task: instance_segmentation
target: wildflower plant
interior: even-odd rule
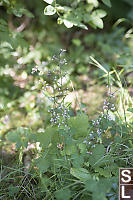
[[[115,92],[112,92],[112,84],[109,84],[105,87],[108,88],[107,96],[104,101],[103,106],[103,110],[99,115],[96,120],[92,120],[91,123],[92,127],[90,132],[89,139],[90,140],[89,143],[93,142],[92,143],[92,144],[95,148],[95,143],[99,142],[101,143],[104,137],[109,138],[113,137],[111,133],[114,131],[110,131],[113,126],[114,123],[115,125],[115,115],[112,113],[116,111],[115,102]],[[110,143],[112,143],[111,140]]]
[[[58,200],[64,200],[64,193],[70,195],[65,197],[65,199],[88,199],[92,200],[107,199],[118,199],[117,183],[118,181],[118,168],[121,166],[132,166],[132,128],[123,123],[117,114],[118,111],[115,107],[115,93],[112,92],[112,87],[109,80],[107,85],[108,90],[106,99],[105,99],[102,111],[96,119],[88,123],[88,116],[83,112],[81,112],[75,116],[70,116],[70,105],[65,103],[65,97],[69,91],[64,83],[64,79],[66,79],[67,74],[65,71],[66,60],[64,58],[64,50],[61,50],[58,56],[54,56],[50,63],[43,63],[39,66],[36,66],[32,73],[38,73],[39,77],[38,86],[41,91],[48,99],[51,103],[49,106],[50,121],[51,125],[44,130],[37,133],[26,134],[25,138],[25,131],[20,129],[17,131],[9,132],[7,136],[7,140],[15,141],[16,145],[20,148],[28,144],[27,141],[34,143],[39,144],[40,149],[37,156],[33,160],[33,166],[36,166],[37,178],[40,173],[40,183],[44,185],[45,182],[45,188],[41,189],[42,195],[45,199],[55,198]],[[20,138],[22,142],[20,144]]]
[[[32,71],[32,73],[37,72],[39,72],[39,74],[41,78],[39,81],[39,83],[41,86],[42,93],[50,100],[51,104],[49,107],[48,111],[50,115],[50,123],[53,125],[57,125],[59,128],[62,127],[62,126],[67,128],[68,127],[68,123],[67,122],[70,117],[69,110],[69,106],[68,102],[66,105],[65,101],[65,97],[67,96],[69,89],[65,86],[64,81],[65,80],[68,73],[64,70],[64,66],[67,65],[67,62],[65,58],[64,59],[64,54],[66,50],[61,49],[58,56],[53,56],[51,63],[51,68],[49,69],[45,67],[45,70],[42,66],[40,67],[35,67]],[[48,63],[41,63],[44,65],[48,65]]]

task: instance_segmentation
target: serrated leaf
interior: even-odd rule
[[[56,10],[53,6],[49,5],[46,7],[45,6],[44,13],[46,15],[54,15],[56,12]]]
[[[91,177],[91,176],[88,171],[87,169],[83,168],[71,168],[70,173],[75,177],[83,181],[89,180]]]
[[[111,7],[111,1],[109,0],[102,0],[102,1],[106,6]]]
[[[46,3],[51,4],[55,1],[53,0],[44,0]]]

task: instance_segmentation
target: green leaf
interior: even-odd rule
[[[56,12],[56,10],[53,6],[49,5],[46,7],[45,6],[44,13],[46,15],[54,15]]]
[[[68,121],[70,128],[71,126],[71,131],[73,135],[74,138],[77,138],[87,136],[88,128],[88,116],[84,114],[82,114],[75,117],[72,117],[69,121],[69,123]]]
[[[71,155],[77,152],[77,149],[75,144],[71,145],[73,144],[69,145],[66,145],[65,150],[66,155]]]
[[[81,44],[81,40],[79,39],[73,39],[72,42],[75,46],[79,47]]]
[[[44,133],[42,133],[38,134],[37,140],[38,140],[39,143],[40,141],[40,146],[45,147],[43,148],[47,148],[50,143],[52,138],[56,131],[57,130],[53,127],[47,127]]]
[[[14,15],[18,17],[22,17],[23,13],[24,14],[29,17],[33,18],[34,16],[30,11],[22,7],[22,6],[18,4],[16,5],[15,6],[12,11]]]
[[[95,172],[98,172],[100,175],[108,178],[112,176],[111,171],[111,169],[109,168],[103,168],[105,169],[98,167],[100,168],[95,169]]]
[[[74,24],[68,20],[64,19],[63,21],[65,26],[68,28],[69,28],[73,27]]]
[[[128,108],[127,110],[132,113],[133,113],[133,108]]]
[[[111,7],[111,1],[109,0],[102,0],[102,1],[106,6]]]
[[[97,0],[87,0],[88,5],[89,4],[93,4],[95,6],[93,7],[98,7],[99,4]]]
[[[92,15],[91,18],[91,22],[97,27],[101,29],[103,29],[103,21],[100,17]]]
[[[81,155],[74,153],[76,154],[71,155],[71,159],[72,165],[74,168],[81,168],[84,164],[84,159],[83,155]]]
[[[71,191],[68,189],[62,189],[60,190],[59,190],[55,192],[55,196],[57,200],[69,200],[71,197]]]
[[[108,74],[108,71],[99,63],[91,56],[90,55],[90,59],[94,62],[92,63],[99,68],[107,74]]]
[[[103,161],[104,153],[105,153],[105,149],[103,145],[101,144],[96,144],[95,148],[92,150],[92,155],[90,155],[89,160],[90,164],[95,167],[95,166],[99,166],[100,165],[104,163],[102,162],[101,164],[101,161]]]
[[[23,147],[27,147],[28,143],[28,137],[30,133],[30,132],[29,130],[22,127],[18,127],[15,131],[8,132],[7,136],[6,134],[6,139],[14,143],[16,143],[16,147],[19,148],[22,146]]]
[[[80,152],[81,154],[86,153],[87,153],[87,151],[86,144],[82,143],[81,142],[78,146],[80,150]]]
[[[46,3],[51,4],[55,1],[53,0],[44,0]]]
[[[92,15],[97,17],[102,18],[106,16],[107,14],[104,10],[100,9],[98,9],[94,11]]]
[[[107,200],[106,198],[106,194],[110,191],[112,184],[111,186],[112,182],[111,184],[110,180],[103,178],[101,178],[101,179],[97,181],[92,179],[91,180],[87,180],[85,183],[85,187],[87,191],[92,192],[92,200]]]
[[[88,27],[84,24],[80,22],[76,22],[78,23],[74,23],[74,25],[84,29],[87,30],[88,30]]]
[[[87,191],[92,192],[96,191],[97,187],[97,182],[95,180],[91,179],[86,181],[85,182],[85,187]]]
[[[75,177],[83,181],[89,180],[91,177],[91,176],[88,171],[87,169],[83,168],[71,168],[70,173]]]
[[[40,171],[44,173],[47,172],[48,167],[49,169],[50,164],[48,160],[44,157],[41,157],[37,159],[36,158],[35,162]]]

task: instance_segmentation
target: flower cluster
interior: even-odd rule
[[[58,127],[64,126],[67,127],[68,125],[67,126],[67,121],[70,117],[69,110],[69,108],[68,108],[62,103],[58,105],[50,108],[51,109],[47,111],[50,113],[51,117],[50,122],[53,124],[58,125]]]
[[[37,66],[32,69],[32,73],[39,73],[40,77],[39,83],[41,87],[41,93],[42,91],[44,95],[46,95],[53,105],[48,111],[49,112],[51,117],[50,121],[52,125],[58,125],[58,127],[65,126],[63,127],[67,127],[67,121],[69,118],[70,117],[69,112],[69,106],[66,106],[64,100],[69,90],[66,86],[65,88],[64,79],[66,79],[66,75],[69,74],[64,70],[63,66],[67,64],[65,57],[64,59],[64,54],[65,50],[61,49],[59,55],[55,56],[53,56],[51,63],[48,65],[52,65],[51,66],[49,70],[48,67],[44,67],[49,64],[47,63],[42,64],[42,65],[37,67]]]
[[[109,88],[108,97],[109,98],[106,98],[104,102],[103,111],[98,117],[96,120],[92,120],[93,131],[91,131],[89,137],[90,135],[90,140],[95,140],[96,138],[98,139],[102,137],[102,134],[104,134],[108,128],[108,125],[110,121],[111,123],[115,120],[114,119],[111,115],[110,110],[111,112],[116,110],[115,106],[113,102],[115,97],[114,93],[111,93],[111,88]]]
[[[108,89],[109,87],[108,95],[108,97],[109,98],[105,99],[104,103],[103,110],[110,111],[108,110],[114,111],[115,110],[115,106],[113,102],[113,100],[115,97],[114,93],[111,92],[111,85],[110,87],[107,86]]]

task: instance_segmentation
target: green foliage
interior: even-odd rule
[[[105,149],[103,145],[101,144],[96,144],[96,145],[92,151],[92,155],[90,155],[89,159],[89,163],[94,167],[96,167],[102,165],[104,159]]]
[[[20,127],[18,128],[17,129],[17,130],[9,132],[8,133],[6,136],[7,140],[12,141],[10,142],[16,143],[16,148],[26,147],[24,148],[26,148],[28,144],[30,131],[27,129],[25,129],[21,127]]]
[[[87,170],[83,168],[71,168],[70,173],[75,177],[81,180],[82,181],[86,181],[90,179],[91,179],[91,177]]]
[[[76,117],[69,120],[69,123],[68,121],[70,128],[71,126],[71,131],[74,138],[78,138],[80,137],[87,136],[88,122],[88,117],[84,114],[83,114],[76,116]]]
[[[46,15],[54,15],[56,12],[56,10],[53,6],[49,5],[45,8],[44,13]]]
[[[63,200],[64,199],[69,200],[71,197],[71,191],[68,189],[63,189],[56,191],[55,196],[57,200]]]
[[[80,200],[118,200],[118,171],[119,167],[133,167],[132,157],[133,149],[133,106],[132,93],[133,77],[132,73],[133,59],[133,53],[132,49],[133,43],[131,20],[133,16],[132,10],[133,6],[132,2],[124,0],[123,1],[107,0],[66,1],[44,0],[39,1],[33,0],[31,5],[30,1],[19,0],[15,1],[1,0],[0,5],[0,116],[0,146],[2,147],[1,166],[1,183],[0,198],[9,199],[47,199],[67,200],[71,199]],[[87,91],[96,85],[98,85],[98,94],[101,87],[105,89],[104,84],[108,84],[109,92],[105,91],[104,98],[106,98],[105,105],[100,107],[103,111],[98,114],[96,109],[95,120],[89,121],[91,115],[90,110],[91,100],[87,100],[88,106],[82,103],[78,112],[74,106],[71,109],[71,103],[65,103],[66,94],[61,95],[59,88],[64,92],[67,85],[68,91],[81,89],[84,93],[83,100],[87,95]],[[51,123],[51,117],[48,112],[52,106],[60,117],[58,123]],[[52,56],[58,52],[60,48],[64,48],[68,49],[67,54],[68,65],[65,65],[66,61],[62,55],[63,51],[59,53],[60,60],[58,56],[51,62]],[[67,71],[66,80],[63,79],[65,71]],[[96,28],[105,29],[97,32]],[[52,86],[51,88],[45,88],[48,84]],[[83,112],[87,109],[89,116]],[[112,97],[115,93],[116,95],[112,102]],[[60,26],[57,24],[63,24],[66,26]],[[50,95],[54,100],[50,101]],[[57,107],[63,103],[61,108]],[[111,23],[117,21],[114,25]],[[93,91],[90,96],[94,95]],[[56,82],[54,80],[56,74]],[[111,107],[114,103],[115,107]]]
[[[96,9],[99,5],[99,4],[98,0],[87,0],[86,2],[78,1],[70,1],[63,5],[64,2],[59,2],[59,4],[56,3],[56,1],[44,1],[51,5],[46,6],[44,10],[44,14],[47,15],[53,15],[56,13],[57,13],[59,17],[58,16],[57,23],[59,24],[63,24],[68,28],[72,28],[70,27],[76,26],[87,30],[89,28],[84,24],[88,24],[94,28],[103,28],[103,22],[102,18],[106,16],[106,12],[105,11],[100,9]],[[110,7],[111,5],[110,1],[109,0],[107,1],[103,1],[104,4]]]

